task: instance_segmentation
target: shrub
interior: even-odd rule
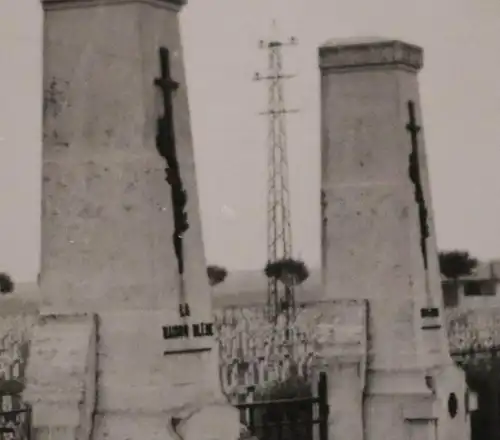
[[[9,275],[5,273],[0,273],[0,293],[3,294],[12,293],[14,289],[14,283]]]

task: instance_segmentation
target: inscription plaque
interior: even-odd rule
[[[201,322],[197,323],[194,323],[190,325],[186,324],[172,325],[163,326],[163,339],[169,339],[186,338],[193,337],[197,338],[207,336],[214,336],[213,327],[213,323],[205,322]]]
[[[171,325],[166,325],[162,327],[162,332],[163,338],[167,343],[167,348],[164,352],[164,355],[207,351],[211,350],[214,340],[214,326],[213,322],[194,322],[186,323],[186,318],[180,314],[184,323]]]

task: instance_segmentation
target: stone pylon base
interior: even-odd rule
[[[471,435],[470,413],[476,409],[470,405],[469,399],[474,393],[468,387],[465,372],[454,363],[450,357],[450,363],[436,367],[430,371],[435,381],[436,394],[439,400],[439,408],[441,415],[441,422],[438,427],[438,438],[446,440],[469,440]],[[455,406],[456,406],[456,416],[453,415]]]
[[[364,417],[364,440],[399,440],[403,439],[414,440],[468,440],[470,436],[469,415],[466,406],[467,388],[463,371],[451,363],[430,370],[420,369],[401,371],[369,371],[367,377],[368,386],[365,392],[363,409]]]
[[[327,361],[326,370],[328,374],[328,395],[330,410],[328,423],[330,439],[348,438],[350,440],[470,440],[470,422],[467,398],[468,393],[463,371],[451,362],[432,368],[408,368],[376,370],[365,367],[365,358],[360,351],[358,354],[332,356]]]
[[[42,313],[32,332],[30,357],[26,376],[27,384],[23,397],[33,408],[34,440],[143,440],[216,439],[237,440],[240,432],[239,411],[228,403],[221,391],[216,368],[218,358],[216,350],[208,350],[200,354],[202,366],[193,373],[194,354],[184,353],[163,356],[161,337],[145,339],[149,326],[160,329],[162,311],[129,311],[125,313],[81,314]],[[174,378],[180,381],[177,385],[173,383]]]

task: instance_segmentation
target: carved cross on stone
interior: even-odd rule
[[[155,79],[154,84],[161,89],[162,93],[164,108],[164,115],[158,119],[157,148],[160,155],[165,158],[167,164],[166,173],[166,179],[171,187],[171,196],[174,220],[173,244],[178,264],[178,270],[179,274],[184,274],[183,245],[183,234],[188,230],[189,226],[187,216],[185,210],[187,202],[187,194],[183,186],[180,173],[180,169],[177,157],[174,126],[173,107],[173,94],[180,84],[170,77],[170,73],[169,50],[162,46],[159,51],[160,56],[161,76]]]
[[[323,223],[326,224],[327,222],[327,217],[326,213],[327,207],[327,203],[326,194],[324,190],[321,190],[321,195],[320,199],[321,207],[321,215]]]
[[[428,266],[427,249],[426,240],[429,236],[428,215],[421,177],[420,168],[418,149],[418,135],[421,129],[416,122],[414,102],[410,100],[407,105],[408,105],[409,122],[406,125],[406,130],[410,133],[412,149],[409,158],[409,176],[414,186],[415,201],[417,203],[419,215],[420,235],[420,244],[425,270]]]
[[[322,189],[320,194],[321,216],[321,255],[322,263],[323,267],[326,267],[327,251],[327,227],[328,221],[327,212],[328,202],[326,196],[325,190]]]

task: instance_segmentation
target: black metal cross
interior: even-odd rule
[[[162,46],[159,51],[160,51],[160,70],[161,74],[160,78],[156,78],[154,82],[161,89],[163,93],[163,97],[165,113],[172,113],[172,96],[174,91],[178,89],[179,83],[171,78],[170,73],[170,56],[168,48]]]
[[[406,125],[406,129],[410,133],[412,150],[411,151],[409,159],[409,176],[414,185],[415,191],[415,199],[418,206],[420,230],[420,244],[425,270],[428,266],[426,240],[429,236],[428,215],[421,178],[418,148],[418,135],[421,129],[416,122],[414,102],[410,100],[407,104],[408,105],[409,121]]]
[[[421,129],[421,128],[416,122],[415,109],[414,102],[410,100],[407,104],[408,105],[409,121],[406,125],[406,129],[410,132],[411,138],[412,148],[414,149],[418,147],[418,135]]]
[[[183,235],[189,227],[185,210],[187,202],[187,194],[183,186],[180,173],[180,169],[177,157],[174,126],[173,103],[173,94],[180,84],[171,78],[170,73],[169,50],[165,47],[161,47],[159,51],[160,57],[161,77],[154,80],[154,84],[161,89],[162,93],[164,108],[164,115],[158,119],[157,149],[160,155],[164,157],[167,163],[166,174],[166,179],[171,187],[171,196],[174,220],[174,232],[172,236],[174,249],[178,263],[178,273],[183,274],[184,270],[183,249],[183,245],[182,241]]]

